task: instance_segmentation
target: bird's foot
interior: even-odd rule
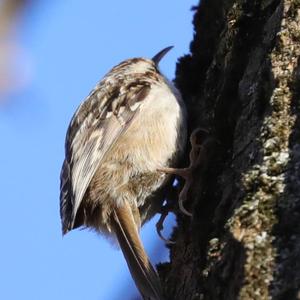
[[[183,169],[175,168],[161,168],[157,170],[164,173],[176,175],[182,177],[185,181],[184,187],[183,188],[180,192],[178,198],[178,203],[180,211],[186,215],[191,217],[193,215],[188,211],[186,210],[183,204],[186,201],[187,197],[187,193],[190,187],[191,183],[191,172],[190,168],[181,168]]]
[[[175,242],[166,238],[162,235],[162,231],[164,227],[163,225],[166,218],[169,212],[171,211],[168,201],[167,200],[167,204],[162,207],[161,210],[161,215],[157,223],[156,222],[156,227],[157,233],[162,240],[167,244],[175,244]]]
[[[176,175],[182,177],[185,181],[183,188],[179,194],[178,201],[179,208],[181,212],[188,216],[192,217],[192,213],[191,213],[184,207],[184,203],[187,199],[188,192],[194,181],[194,170],[199,166],[201,158],[201,152],[202,144],[200,134],[203,133],[208,134],[208,131],[202,128],[198,127],[192,133],[190,137],[191,149],[189,156],[190,162],[189,167],[185,168],[171,168],[167,167],[158,169],[159,172]],[[162,223],[166,217],[162,215],[160,219]],[[163,228],[162,224],[161,225]]]

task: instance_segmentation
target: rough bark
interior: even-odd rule
[[[180,59],[177,67],[176,84],[181,91],[188,107],[190,132],[199,127],[208,129],[215,142],[203,146],[203,162],[196,171],[194,184],[190,190],[187,207],[194,213],[192,219],[178,212],[178,226],[173,235],[177,244],[170,246],[170,263],[159,267],[167,298],[173,300],[198,299],[260,299],[300,299],[300,128],[299,124],[300,104],[299,60],[300,48],[300,1],[284,0],[271,0],[257,1],[253,0],[235,1],[202,0],[199,6],[195,8],[194,26],[195,35],[191,45],[191,54]]]

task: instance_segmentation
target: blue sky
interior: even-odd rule
[[[0,108],[0,134],[1,138],[0,159],[1,206],[0,231],[1,238],[0,259],[0,299],[15,300],[61,300],[115,300],[119,299],[130,300],[136,291],[131,279],[121,252],[114,249],[106,240],[92,232],[76,230],[62,238],[59,215],[59,175],[64,153],[64,140],[67,127],[71,117],[76,108],[94,86],[111,67],[127,58],[139,56],[151,57],[164,47],[171,45],[176,46],[161,62],[161,69],[169,78],[173,80],[177,58],[189,52],[189,44],[193,37],[192,16],[190,9],[198,1],[110,1],[60,1],[33,1],[33,5],[27,8],[19,25],[18,41],[25,54],[26,62],[23,66],[28,78],[26,86],[10,94],[8,103]],[[155,220],[145,226],[142,235],[147,250],[153,261],[168,260],[168,253],[155,233]]]

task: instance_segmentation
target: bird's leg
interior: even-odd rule
[[[189,167],[185,168],[161,168],[157,170],[169,174],[173,174],[182,177],[185,181],[183,188],[179,194],[179,198],[178,202],[180,211],[189,216],[193,216],[190,212],[186,210],[183,203],[187,200],[187,195],[190,188],[194,181],[194,173],[195,169],[199,166],[201,155],[201,143],[197,140],[199,140],[198,135],[200,132],[209,133],[204,129],[200,128],[196,128],[192,133],[190,137],[191,149],[189,156],[190,162]],[[166,218],[162,216],[162,222]]]

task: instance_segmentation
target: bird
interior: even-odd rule
[[[161,72],[158,65],[161,59],[174,47],[170,46],[160,51],[151,59],[141,57],[128,59],[113,67],[94,88],[74,113],[67,130],[65,142],[65,154],[60,177],[60,212],[63,235],[78,227],[89,228],[104,236],[111,237],[117,241],[122,251],[133,279],[144,300],[160,300],[164,299],[159,276],[150,261],[139,235],[140,228],[160,209],[164,200],[163,194],[173,175],[159,171],[164,168],[176,167],[184,154],[186,141],[187,121],[185,104],[179,91]]]

